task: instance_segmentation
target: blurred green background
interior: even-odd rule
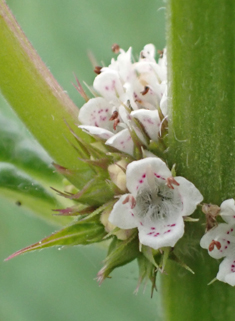
[[[6,201],[0,191],[0,309],[0,321],[47,321],[104,320],[121,321],[161,320],[161,312],[158,293],[155,293],[154,298],[150,300],[150,285],[148,284],[144,294],[142,286],[137,296],[133,295],[138,279],[138,270],[136,261],[113,272],[111,280],[106,280],[100,288],[94,279],[98,271],[102,266],[102,261],[105,257],[106,249],[101,246],[80,247],[64,249],[59,252],[56,248],[28,254],[3,263],[4,258],[19,249],[35,242],[48,235],[58,228],[34,216],[32,212],[16,205],[14,201]],[[91,50],[99,63],[103,62],[107,65],[113,55],[110,48],[113,43],[117,43],[126,51],[131,45],[136,58],[145,44],[154,43],[159,50],[165,46],[165,12],[163,0],[145,0],[141,1],[129,0],[86,0],[8,0],[7,2],[27,36],[41,57],[58,81],[77,105],[82,106],[83,102],[72,85],[74,81],[73,71],[80,79],[91,85],[95,77],[86,51]],[[10,109],[10,108],[0,95],[0,116],[3,120],[3,115],[10,119],[21,134],[33,139]],[[0,162],[2,154],[0,149]]]

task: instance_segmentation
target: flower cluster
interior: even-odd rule
[[[10,258],[22,253],[51,246],[67,246],[100,242],[104,240],[109,240],[109,250],[102,269],[98,273],[97,279],[100,284],[117,267],[137,258],[140,274],[139,283],[150,278],[154,290],[157,271],[164,271],[167,257],[187,268],[185,264],[179,260],[172,248],[176,246],[177,241],[184,236],[185,228],[184,220],[193,221],[188,216],[192,214],[203,198],[201,194],[193,183],[180,176],[176,176],[174,165],[171,171],[167,165],[167,157],[168,111],[166,50],[161,51],[159,61],[155,61],[155,47],[151,44],[147,44],[141,52],[137,62],[133,60],[131,48],[125,52],[116,45],[113,52],[118,53],[117,60],[113,59],[108,67],[95,67],[96,76],[91,91],[93,97],[89,99],[78,80],[75,86],[86,102],[81,108],[78,117],[80,123],[77,133],[70,129],[76,142],[75,148],[81,161],[86,165],[82,168],[71,170],[57,164],[53,164],[57,170],[75,184],[67,186],[64,192],[57,191],[60,195],[73,202],[73,205],[63,209],[56,209],[57,215],[70,216],[75,216],[76,220],[70,225],[35,244],[13,254]]]
[[[127,52],[115,46],[115,48],[119,53],[117,60],[113,59],[108,67],[96,68],[98,74],[94,80],[93,87],[97,94],[97,97],[91,99],[85,104],[82,107],[79,114],[79,120],[82,124],[80,128],[92,135],[96,136],[105,141],[107,145],[111,146],[124,153],[134,156],[134,145],[136,140],[140,142],[144,147],[148,145],[149,140],[158,141],[159,133],[161,129],[161,121],[167,117],[167,90],[166,81],[167,77],[166,54],[166,50],[162,51],[162,56],[157,63],[154,58],[155,56],[155,47],[151,44],[147,44],[141,52],[138,62],[132,62],[132,51],[131,47]]]
[[[217,279],[233,286],[235,285],[235,203],[234,199],[228,199],[221,204],[220,209],[219,215],[224,219],[224,223],[220,223],[209,230],[202,238],[200,243],[201,247],[207,249],[210,256],[216,259],[225,258],[222,262],[219,267],[219,271],[217,275]]]

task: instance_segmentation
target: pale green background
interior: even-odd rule
[[[49,321],[102,320],[123,321],[160,320],[160,305],[157,292],[150,300],[150,286],[148,285],[143,295],[143,286],[136,297],[133,293],[137,283],[138,274],[137,263],[134,262],[113,272],[111,280],[106,280],[100,288],[94,279],[105,256],[106,250],[97,246],[89,247],[78,247],[64,250],[50,249],[17,257],[11,261],[3,263],[3,259],[13,252],[42,238],[54,231],[55,227],[50,226],[33,216],[22,208],[17,207],[14,203],[9,203],[0,197],[0,317],[0,321]],[[87,54],[87,49],[92,50],[98,62],[103,61],[108,64],[113,55],[110,49],[112,44],[117,41],[125,51],[131,45],[136,56],[146,43],[153,42],[159,50],[165,46],[164,27],[164,1],[149,0],[142,1],[128,0],[112,1],[104,0],[9,0],[8,3],[26,34],[46,64],[59,82],[79,107],[83,102],[71,84],[74,80],[73,71],[77,74],[80,80],[85,80],[88,84],[92,84],[94,76]],[[6,114],[14,118],[3,99],[0,96],[0,109]]]

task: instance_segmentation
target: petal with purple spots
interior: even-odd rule
[[[166,165],[160,158],[154,157],[149,157],[138,161],[134,161],[128,165],[126,175],[127,173],[127,187],[130,192],[134,195],[138,194],[137,193],[138,187],[140,184],[140,180],[146,181],[147,177],[147,170],[152,173],[152,177],[153,176],[160,180],[165,181],[167,177],[171,177],[171,173],[170,171]]]
[[[106,68],[105,71],[98,75],[95,79],[93,85],[95,90],[101,95],[109,102],[116,103],[120,103],[119,98],[120,97],[124,94],[123,86],[120,79],[117,71]]]
[[[79,113],[79,120],[82,124],[86,125],[99,127],[112,131],[112,127],[113,125],[111,121],[109,120],[112,114],[112,107],[105,99],[101,97],[96,97],[98,98],[93,98],[83,105]]]
[[[133,213],[133,211],[131,208],[131,203],[127,201],[124,205],[123,202],[127,197],[127,196],[131,194],[124,194],[118,201],[114,206],[112,211],[109,217],[109,221],[114,225],[120,227],[118,228],[128,229],[137,227],[137,223]]]
[[[160,121],[159,114],[157,110],[147,110],[142,109],[134,111],[130,114],[135,118],[139,120],[139,121],[143,126],[146,132],[150,138],[151,139],[154,141],[158,141],[158,135],[160,127]]]
[[[208,231],[202,238],[200,242],[200,246],[208,250],[208,254],[212,257],[216,259],[219,259],[226,256],[230,255],[234,253],[235,239],[235,226],[231,226],[228,224],[224,223],[220,223],[218,226]]]
[[[232,286],[235,286],[235,255],[227,257],[222,261],[222,262],[219,267],[219,271],[217,275],[217,279],[223,282],[227,283]]]
[[[114,135],[109,139],[106,141],[106,145],[112,146],[113,147],[119,150],[132,156],[133,156],[134,146],[134,144],[129,131],[128,129],[123,129],[125,130],[122,130],[118,133]]]
[[[184,232],[184,225],[183,218],[178,216],[177,220],[173,218],[172,217],[172,221],[169,221],[161,222],[161,224],[156,224],[154,230],[153,229],[151,225],[147,226],[146,225],[142,226],[139,227],[139,238],[141,243],[150,247],[154,249],[159,249],[163,247],[167,247],[168,246],[173,247],[179,239],[183,236]]]

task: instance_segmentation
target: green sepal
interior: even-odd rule
[[[146,258],[147,259],[148,259],[150,263],[156,267],[158,269],[159,269],[159,265],[158,264],[156,261],[156,256],[160,254],[159,250],[155,250],[147,246],[143,245],[141,247],[141,251]]]
[[[62,246],[62,247],[66,246],[85,245],[93,243],[101,242],[106,234],[103,226],[96,220],[91,222],[87,222],[79,221],[73,224],[58,231],[36,243],[18,251],[8,257],[6,260],[13,258],[21,254],[50,247],[57,246]]]
[[[105,203],[111,199],[113,198],[114,194],[113,190],[110,187],[109,181],[100,176],[97,176],[92,179],[80,190],[76,193],[72,194],[67,192],[62,192],[56,189],[52,188],[54,190],[60,195],[68,199],[70,199],[76,201],[80,203],[87,204],[91,206],[99,206]]]
[[[164,247],[166,248],[162,248],[163,254],[161,257],[161,263],[159,264],[161,272],[163,272],[165,268],[167,261],[172,250],[172,248],[170,247]]]
[[[151,290],[151,298],[153,295],[153,291],[156,290],[157,290],[156,285],[156,277],[158,270],[144,255],[140,253],[140,254],[137,259],[138,260],[139,272],[139,277],[137,287],[135,291],[136,292],[138,292],[140,286],[143,281],[146,284],[148,280],[150,280],[152,285]]]
[[[104,264],[103,268],[99,271],[97,277],[97,281],[101,284],[105,278],[109,277],[110,273],[116,268],[120,266],[122,266],[130,262],[136,258],[139,254],[139,243],[137,235],[137,231],[134,231],[134,232],[127,240],[121,241],[114,237],[109,247],[108,254],[105,260],[104,259]]]
[[[172,260],[178,264],[183,268],[190,272],[190,273],[195,274],[193,270],[186,264],[179,259],[174,253],[175,252],[172,252],[169,257],[170,260]]]

